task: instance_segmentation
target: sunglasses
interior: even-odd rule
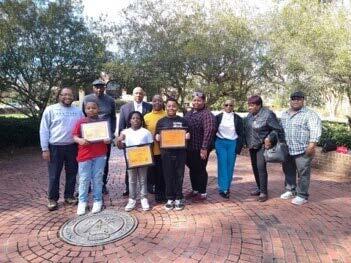
[[[225,107],[233,107],[233,105],[231,104],[224,104]]]

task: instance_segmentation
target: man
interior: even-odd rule
[[[111,137],[113,139],[115,134],[116,126],[116,108],[114,99],[105,93],[105,89],[106,87],[105,83],[101,80],[98,79],[93,82],[93,93],[88,95],[84,97],[83,104],[83,111],[86,116],[84,109],[86,102],[93,99],[97,102],[99,110],[99,118],[106,120],[109,122]],[[102,190],[103,194],[108,194],[107,187],[106,187],[109,169],[109,161],[111,150],[111,144],[107,144],[108,151],[107,151],[103,177],[103,186]]]
[[[147,177],[148,182],[149,190],[152,190],[153,186],[155,187],[155,198],[156,202],[161,202],[165,201],[165,182],[163,177],[161,157],[159,143],[155,140],[153,147],[153,156],[155,165],[148,168],[148,172]],[[167,115],[163,108],[164,108],[164,104],[161,95],[157,94],[152,97],[152,111],[144,116],[145,125],[147,129],[151,132],[154,137],[157,125],[158,121]]]
[[[283,171],[285,175],[285,180],[286,192],[281,195],[281,199],[288,199],[294,197],[291,202],[296,205],[302,205],[306,203],[309,195],[308,193],[310,181],[311,169],[311,162],[315,153],[315,147],[321,136],[321,120],[317,114],[304,106],[304,93],[300,91],[297,91],[291,94],[290,109],[283,113],[281,117],[281,123],[283,127],[287,144],[289,149],[289,156],[283,164]],[[298,184],[296,184],[296,173],[299,175]]]
[[[119,135],[123,129],[127,128],[128,124],[128,117],[131,111],[138,111],[144,115],[152,110],[152,105],[143,101],[145,94],[144,90],[140,87],[136,87],[133,91],[133,102],[128,103],[122,106],[120,110],[118,130]],[[124,193],[123,191],[123,196],[125,196],[129,195],[128,176],[126,172],[125,181],[126,189]]]
[[[59,103],[50,106],[46,108],[43,114],[40,126],[40,140],[42,151],[42,156],[44,160],[48,162],[49,179],[48,196],[48,203],[47,208],[51,211],[58,209],[60,175],[64,164],[65,165],[66,179],[64,195],[65,203],[72,205],[76,205],[77,201],[74,197],[74,192],[78,167],[76,159],[77,153],[77,146],[74,142],[72,133],[75,123],[84,116],[80,109],[71,106],[73,101],[73,91],[69,88],[63,88],[59,93]]]

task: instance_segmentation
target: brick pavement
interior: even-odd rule
[[[180,262],[346,262],[351,262],[351,182],[344,179],[326,178],[321,171],[313,170],[310,202],[302,207],[298,207],[278,198],[282,191],[283,179],[279,165],[269,165],[269,189],[270,199],[264,203],[259,203],[249,196],[249,191],[254,185],[249,159],[245,157],[238,158],[230,200],[224,200],[217,194],[215,161],[212,157],[208,169],[210,174],[208,191],[209,197],[207,201],[201,204],[187,203],[185,210],[166,212],[161,205],[152,202],[152,211],[143,213],[140,208],[132,212],[139,220],[138,228],[129,236],[117,242],[97,247],[80,247],[67,244],[59,239],[58,230],[65,221],[75,216],[75,208],[63,205],[61,200],[59,211],[49,212],[46,208],[47,168],[40,158],[40,153],[34,150],[19,155],[14,159],[9,158],[0,160],[1,169],[0,176],[0,262]],[[109,183],[110,194],[104,198],[109,209],[122,210],[127,200],[121,196],[123,185],[124,164],[122,159],[114,150],[111,160],[111,177]],[[189,190],[189,180],[186,174],[184,185],[185,190]]]

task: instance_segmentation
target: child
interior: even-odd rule
[[[134,111],[129,114],[128,119],[128,126],[131,127],[122,131],[120,135],[116,140],[116,143],[119,148],[123,148],[123,141],[126,147],[132,146],[151,143],[153,142],[152,135],[147,129],[143,128],[144,122],[143,117],[141,113],[137,111]],[[146,211],[150,209],[147,197],[147,167],[140,167],[138,168],[133,168],[128,170],[129,180],[129,199],[128,203],[125,208],[125,211],[130,211],[134,209],[136,205],[137,189],[137,181],[139,181],[140,187],[141,205],[143,210]]]
[[[86,123],[95,122],[100,120],[98,115],[99,109],[96,101],[90,100],[85,103],[85,112],[87,117],[85,117],[78,121],[73,131],[73,137],[75,142],[78,143],[78,153],[77,157],[79,172],[79,201],[77,211],[77,215],[83,215],[86,211],[88,199],[88,191],[90,183],[92,181],[94,203],[93,204],[92,213],[97,213],[101,211],[102,205],[102,189],[103,181],[102,183],[103,172],[106,160],[107,147],[106,144],[110,143],[110,139],[106,139],[102,142],[98,142],[92,143],[83,138],[81,134],[81,124]]]
[[[172,209],[179,210],[185,209],[184,208],[182,189],[185,167],[186,153],[186,148],[166,148],[162,149],[161,147],[161,157],[163,166],[163,173],[165,181],[166,189],[166,197],[168,200],[164,207],[167,211]],[[171,98],[166,101],[166,108],[167,116],[159,120],[156,126],[156,131],[155,140],[160,142],[160,133],[162,129],[166,129],[179,128],[187,129],[187,123],[185,119],[181,117],[176,115],[178,108],[178,104],[176,100]],[[186,135],[186,139],[190,139],[190,135],[187,131]]]

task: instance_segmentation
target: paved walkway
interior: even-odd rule
[[[80,247],[67,244],[59,239],[58,230],[65,221],[75,216],[75,207],[64,206],[61,201],[59,211],[49,212],[46,208],[47,169],[45,163],[41,161],[39,152],[34,151],[22,154],[15,159],[1,160],[0,183],[0,262],[164,262],[346,262],[351,263],[351,182],[340,179],[328,179],[319,171],[314,171],[310,191],[311,195],[310,202],[302,207],[297,207],[278,197],[282,193],[283,179],[279,165],[270,165],[269,170],[269,188],[270,200],[264,203],[259,203],[249,196],[249,191],[254,185],[249,159],[245,157],[238,157],[232,192],[230,200],[224,200],[217,194],[216,179],[216,166],[212,158],[209,164],[209,198],[205,203],[197,204],[187,203],[185,210],[177,212],[173,211],[166,212],[163,207],[152,202],[152,211],[143,213],[140,208],[132,212],[138,218],[139,226],[131,235],[117,242],[102,246],[92,247]],[[121,197],[124,168],[123,159],[114,151],[111,161],[111,177],[109,183],[110,195],[104,198],[109,209],[122,210],[126,202],[126,198]],[[185,175],[184,191],[189,189],[189,178]]]

